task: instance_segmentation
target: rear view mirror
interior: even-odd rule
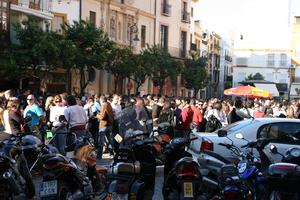
[[[244,139],[243,134],[239,133],[238,133],[234,136],[238,139]]]
[[[277,154],[278,152],[277,147],[275,145],[271,145],[270,147],[270,151],[274,154]]]
[[[217,134],[218,132],[218,137],[226,137],[227,135],[227,131],[223,130],[218,130]]]

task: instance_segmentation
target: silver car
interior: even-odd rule
[[[277,148],[279,153],[285,154],[287,149],[294,147],[300,147],[300,119],[275,118],[259,118],[255,119],[251,119],[240,121],[223,128],[219,129],[227,132],[227,137],[218,137],[218,130],[212,133],[207,133],[193,132],[191,137],[198,137],[198,140],[192,141],[189,152],[196,158],[203,157],[203,150],[209,150],[231,161],[237,161],[237,156],[233,154],[227,149],[223,146],[220,146],[219,143],[226,143],[231,144],[232,142],[238,147],[242,150],[241,146],[247,144],[247,141],[254,141],[258,138],[270,138],[272,142],[268,145],[274,144]],[[282,157],[277,154],[272,156],[273,161],[276,162],[280,161]],[[245,139],[238,139],[235,134],[242,134]]]

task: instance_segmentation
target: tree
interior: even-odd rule
[[[159,86],[160,90],[159,93],[162,94],[163,84],[164,86],[165,79],[169,77],[172,78],[176,77],[180,72],[181,70],[181,66],[179,62],[178,62],[165,50],[156,45],[153,46],[144,50],[141,54],[144,63],[147,68],[151,69],[150,72],[151,76],[154,86]]]
[[[182,73],[182,76],[185,81],[185,87],[188,89],[194,89],[194,95],[196,96],[198,92],[203,86],[203,82],[205,79],[207,75],[206,69],[207,61],[205,57],[201,57],[197,58],[196,56],[192,55],[190,56],[192,57],[185,59],[184,64],[185,67]]]
[[[119,81],[125,78],[129,78],[132,74],[133,68],[135,63],[134,59],[134,55],[129,48],[119,48],[115,45],[108,54],[108,58],[105,63],[105,69],[109,72],[114,75],[114,91],[117,92],[117,88],[118,82]]]
[[[16,33],[17,43],[13,45],[13,51],[15,59],[17,64],[20,69],[26,69],[31,68],[34,74],[44,71],[48,71],[53,69],[57,65],[58,59],[57,60],[60,50],[57,44],[58,44],[56,33],[51,32],[47,31],[43,31],[39,26],[38,21],[33,18],[29,18],[29,20],[14,25],[14,29]]]
[[[87,78],[86,71],[90,71],[93,67],[99,69],[103,68],[103,65],[107,59],[108,55],[112,48],[113,44],[109,39],[107,35],[100,29],[96,27],[94,23],[90,22],[80,21],[81,22],[76,22],[72,25],[66,25],[65,33],[66,35],[65,37],[67,41],[68,45],[72,45],[75,48],[71,50],[74,51],[74,67],[80,71],[80,91],[82,95],[90,80]],[[68,60],[64,62],[69,62]],[[69,61],[72,63],[72,60]]]
[[[134,67],[132,74],[131,79],[132,80],[136,83],[136,87],[135,90],[137,94],[139,90],[139,89],[146,80],[149,75],[151,75],[151,69],[144,61],[142,56],[140,55],[134,55],[133,59],[132,59],[134,63],[133,65]]]
[[[245,78],[246,81],[253,80],[264,80],[264,76],[262,74],[258,73],[257,73],[254,75],[250,74],[249,76]]]

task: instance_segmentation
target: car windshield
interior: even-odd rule
[[[141,106],[131,106],[122,110],[118,119],[119,127],[119,132],[121,136],[126,138],[135,132],[140,132],[144,133],[151,132],[152,130],[152,122],[150,119],[149,115],[146,110],[145,107]]]
[[[259,122],[258,120],[252,119],[247,119],[249,120],[244,120],[231,124],[226,127],[224,127],[218,130],[222,130],[227,131],[227,134],[230,134],[250,125],[250,124],[254,124]],[[216,133],[219,131],[217,130],[214,132]]]

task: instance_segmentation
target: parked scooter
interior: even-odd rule
[[[164,171],[164,178],[165,176],[162,193],[163,192],[164,199],[168,199],[172,200],[179,199],[197,199],[200,197],[200,193],[199,189],[201,184],[201,175],[199,169],[199,165],[197,161],[193,159],[191,154],[186,151],[186,147],[189,146],[191,141],[198,138],[176,138],[171,140],[170,144],[167,146],[166,155],[166,159]]]
[[[43,181],[40,186],[40,195],[41,199],[60,199],[58,200],[72,199],[76,200],[83,199],[90,199],[94,198],[99,199],[104,199],[105,197],[103,186],[102,181],[97,172],[96,167],[96,156],[95,149],[92,144],[94,142],[87,138],[78,138],[77,142],[77,146],[75,149],[75,159],[68,158],[60,154],[46,154],[42,156],[43,164]]]
[[[149,134],[147,125],[148,115],[144,107],[139,108],[132,106],[122,110],[119,119],[119,128],[122,139],[118,150],[110,167],[109,173],[109,182],[107,199],[119,199],[123,200],[136,199],[138,200],[143,199],[151,199],[154,192],[155,177],[156,169],[155,157],[152,153],[154,148],[150,144],[156,142],[152,139],[149,139]]]
[[[227,200],[244,199],[253,199],[254,196],[251,190],[248,186],[240,176],[237,166],[218,154],[211,151],[204,151],[198,161],[201,167],[201,175],[203,176],[202,180],[203,180],[201,187],[201,192],[206,199],[223,199]],[[220,143],[219,145],[223,146],[230,150],[234,154],[240,157],[243,161],[244,155],[241,150],[232,143],[230,144]],[[218,134],[219,137],[226,137],[227,133],[223,131],[219,131]]]

